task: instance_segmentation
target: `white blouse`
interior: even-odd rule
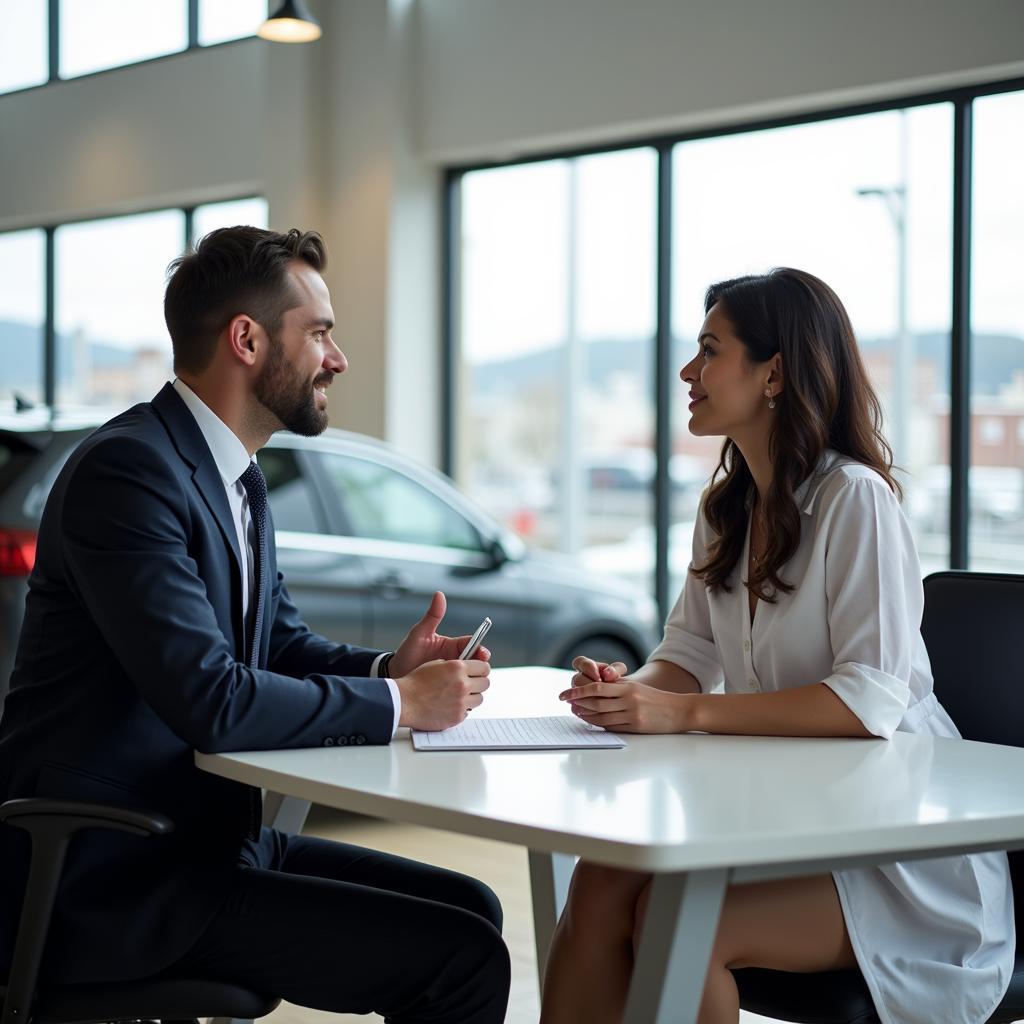
[[[779,575],[796,589],[770,603],[758,600],[752,626],[745,580],[750,540],[748,520],[742,554],[727,581],[731,589],[712,592],[690,572],[666,624],[664,638],[648,659],[672,662],[694,675],[705,693],[723,686],[726,693],[768,692],[825,682],[874,735],[888,739],[896,730],[958,738],[954,724],[933,695],[930,665],[920,630],[923,608],[921,572],[909,525],[894,494],[879,473],[830,451],[795,494],[802,514],[799,547]],[[986,1020],[1009,986],[1014,954],[1013,903],[1004,853],[988,853],[833,872],[852,945],[883,1024],[928,1024],[940,1020],[977,1024]],[[702,513],[694,530],[692,565],[705,565],[713,531]],[[937,911],[945,924],[936,929]]]

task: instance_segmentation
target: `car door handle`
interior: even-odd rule
[[[381,574],[374,579],[374,584],[382,596],[388,598],[396,598],[408,592],[412,587],[412,575],[395,570],[390,570]]]

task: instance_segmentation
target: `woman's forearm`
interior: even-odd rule
[[[630,681],[665,691],[683,694],[697,694],[701,692],[701,687],[696,677],[676,664],[661,660],[656,660],[647,663],[628,677]]]
[[[873,735],[839,697],[824,682],[790,689],[766,693],[738,694],[702,694],[688,698],[688,731],[753,735],[839,737],[869,737]]]

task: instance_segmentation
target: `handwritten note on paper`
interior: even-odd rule
[[[622,748],[626,744],[619,736],[590,726],[578,719],[565,716],[530,718],[469,718],[461,724],[439,732],[411,731],[413,745],[416,750],[526,750],[600,748]]]

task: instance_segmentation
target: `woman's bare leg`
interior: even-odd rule
[[[822,875],[808,878],[734,886],[728,889],[710,962],[698,1020],[700,1024],[736,1024],[739,1018],[739,996],[730,968],[757,967],[796,972],[810,972],[855,968],[856,962],[832,876]],[[642,889],[638,898],[634,947],[638,944],[650,889],[648,883]]]
[[[633,940],[637,902],[640,892],[649,881],[651,875],[595,865],[580,860],[573,874],[566,906],[555,930],[547,964],[542,1003],[541,1024],[614,1024],[622,1019],[633,964]]]

